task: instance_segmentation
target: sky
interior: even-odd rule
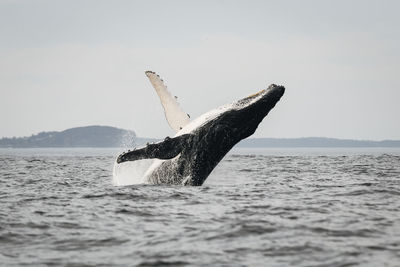
[[[144,73],[148,69],[158,73],[192,119],[218,106],[235,101],[266,88],[272,83],[285,85],[286,94],[260,125],[253,137],[270,137],[289,138],[314,136],[370,140],[400,139],[400,78],[400,28],[400,1],[306,1],[108,1],[0,0],[0,137],[27,136],[43,131],[59,131],[74,127],[92,125],[105,125],[134,130],[139,136],[161,138],[175,135],[167,123],[159,99]]]

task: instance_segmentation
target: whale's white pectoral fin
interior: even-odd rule
[[[184,112],[177,101],[177,98],[172,95],[168,90],[162,79],[155,72],[149,71],[144,72],[148,78],[156,91],[161,101],[162,106],[163,106],[166,118],[171,128],[177,132],[189,123],[190,121],[188,114]]]

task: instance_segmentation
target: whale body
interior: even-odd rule
[[[191,122],[185,118],[178,130],[177,134],[171,138],[167,137],[163,141],[120,154],[117,159],[117,164],[122,164],[129,161],[139,161],[145,159],[156,159],[144,175],[144,182],[152,184],[165,184],[188,185],[198,186],[202,185],[211,172],[235,144],[253,134],[263,119],[276,104],[284,94],[285,88],[279,85],[271,84],[268,88],[231,104],[225,105],[204,114],[195,120]],[[179,121],[174,123],[175,129],[179,125]],[[164,107],[168,119],[167,109]]]

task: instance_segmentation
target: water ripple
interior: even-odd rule
[[[161,186],[143,185],[116,187],[111,186],[112,164],[116,156],[96,155],[91,156],[54,154],[32,155],[23,153],[12,155],[0,155],[0,260],[4,266],[202,266],[274,266],[398,266],[400,259],[400,156],[388,154],[372,155],[316,155],[310,154],[287,156],[255,155],[228,155],[214,171],[202,187]]]

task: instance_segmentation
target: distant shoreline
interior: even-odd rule
[[[59,132],[43,132],[27,137],[0,138],[0,148],[117,148],[142,146],[147,143],[156,142],[163,139],[137,137],[134,131],[107,126],[87,126],[85,127],[78,127]],[[374,141],[364,140],[342,139],[319,137],[306,137],[302,138],[249,138],[241,141],[234,147],[241,148],[336,148],[379,148],[400,147],[400,140],[392,140]]]
[[[303,138],[251,138],[243,140],[237,145],[240,147],[251,147],[249,148],[258,147],[263,148],[272,147],[290,147],[294,148],[301,147],[306,147],[310,148],[315,147],[338,147],[348,148],[365,147],[400,147],[400,140],[392,140],[374,141],[362,140],[342,139],[319,137],[307,137]]]

